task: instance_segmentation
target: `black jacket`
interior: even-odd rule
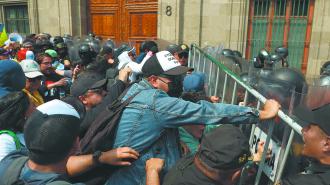
[[[280,184],[283,185],[330,185],[330,165],[328,165],[317,163],[313,163],[307,170],[308,173],[306,174],[299,174],[295,175],[283,180]]]
[[[80,138],[82,138],[85,134],[88,129],[99,113],[100,113],[104,110],[107,105],[112,104],[112,102],[116,100],[122,93],[125,89],[126,87],[125,83],[119,80],[117,80],[111,87],[107,88],[107,94],[103,99],[101,103],[91,109],[87,111],[81,124],[79,134]]]

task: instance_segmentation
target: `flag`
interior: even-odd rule
[[[3,46],[8,39],[8,38],[4,25],[2,31],[2,32],[0,36],[0,47]]]

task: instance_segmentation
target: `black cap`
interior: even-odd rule
[[[313,124],[318,125],[329,137],[330,135],[330,126],[329,122],[330,118],[330,104],[326,104],[318,108],[311,109],[306,106],[302,105],[300,105],[296,108],[293,110],[295,117],[300,125],[303,127],[310,125],[308,124]]]
[[[97,89],[102,87],[106,85],[107,84],[107,80],[103,78],[103,76],[97,73],[93,72],[85,72],[78,76],[77,80],[75,80],[71,87],[70,92],[71,95],[75,97],[81,96],[81,95],[85,94],[88,90],[93,89]]]
[[[38,106],[36,111],[32,114],[26,122],[24,130],[24,137],[27,147],[29,151],[29,158],[38,164],[44,165],[57,163],[62,160],[69,155],[69,153],[72,148],[74,143],[78,136],[80,122],[81,120],[79,115],[77,111],[70,105],[60,100],[52,100],[42,105]]]
[[[225,170],[228,169],[236,169],[242,167],[247,161],[251,154],[250,153],[248,140],[240,130],[240,129],[232,125],[222,125],[217,128],[205,136],[202,140],[199,151],[198,150],[197,156],[207,165],[212,168]]]
[[[149,76],[154,75],[158,76],[160,75],[175,76],[185,74],[190,68],[181,65],[169,51],[161,51],[150,57],[145,63],[142,67],[142,71],[144,75],[148,77]]]
[[[175,53],[179,53],[183,50],[182,49],[179,45],[173,44],[171,44],[167,46],[166,51],[168,51],[173,55]]]

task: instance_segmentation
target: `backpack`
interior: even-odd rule
[[[123,102],[120,101],[126,94],[129,89],[128,87],[114,102],[106,107],[105,110],[100,113],[96,118],[88,129],[85,135],[80,142],[81,154],[90,154],[96,151],[105,151],[109,150],[113,148],[114,140],[119,122],[122,114],[125,108],[131,101],[139,92],[136,93],[127,99]]]
[[[21,171],[28,159],[28,157],[27,156],[23,156],[14,160],[10,165],[6,171],[4,175],[4,184],[0,184],[3,185],[28,185],[28,184],[19,179],[21,172]],[[50,183],[46,184],[49,185],[71,185],[71,183],[59,180],[60,181],[54,181]]]
[[[6,134],[12,137],[14,140],[16,147],[17,151],[18,150],[22,148],[22,144],[20,143],[19,139],[16,134],[17,133],[12,132],[14,131],[6,130],[0,130],[0,135],[2,134]]]
[[[90,154],[96,151],[107,151],[113,148],[114,140],[119,122],[122,114],[125,108],[131,101],[139,92],[136,93],[123,102],[120,101],[126,94],[129,89],[128,87],[114,102],[106,107],[105,110],[100,113],[93,122],[80,142],[81,154]],[[70,179],[74,182],[82,182],[88,185],[93,185],[104,184],[108,179],[113,172],[119,168],[119,167],[103,164],[100,165],[81,174]]]

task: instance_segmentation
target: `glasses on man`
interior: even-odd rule
[[[52,64],[52,62],[42,62],[41,64],[49,66],[53,65]]]
[[[163,79],[159,77],[158,78],[159,80],[168,85],[169,84],[173,81],[168,80],[170,81],[167,82]]]

